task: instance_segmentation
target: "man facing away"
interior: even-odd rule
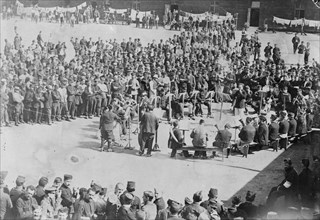
[[[147,148],[147,155],[145,155],[149,157],[151,156],[152,146],[155,134],[157,132],[159,125],[159,123],[157,117],[152,113],[153,107],[154,106],[150,105],[146,108],[146,111],[144,115],[142,116],[141,121],[142,142],[141,148],[139,154],[141,157],[144,153],[145,148]]]
[[[194,147],[200,148],[204,148],[207,146],[208,136],[204,126],[204,121],[205,120],[201,119],[197,128],[193,129],[191,134],[190,135],[191,139],[192,137],[192,143]],[[195,152],[194,157],[197,158],[197,157],[201,157],[204,159],[208,158],[207,157],[206,152],[196,151]]]

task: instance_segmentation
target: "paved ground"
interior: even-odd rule
[[[236,154],[223,162],[218,158],[211,160],[186,160],[182,158],[170,159],[167,147],[168,131],[168,124],[162,122],[159,131],[159,144],[162,151],[155,154],[150,158],[136,156],[137,150],[131,151],[117,149],[112,153],[101,153],[97,151],[100,141],[96,138],[98,123],[98,117],[91,120],[79,119],[74,122],[60,122],[51,126],[43,125],[22,125],[18,127],[1,128],[1,170],[8,170],[9,174],[7,178],[8,185],[12,186],[17,175],[21,174],[27,176],[27,184],[36,184],[38,179],[42,176],[48,176],[51,180],[57,176],[61,176],[65,173],[73,173],[75,182],[81,186],[88,186],[92,179],[110,188],[116,183],[134,179],[137,183],[137,192],[140,196],[143,190],[156,187],[165,192],[165,198],[169,197],[182,201],[186,195],[192,197],[192,193],[201,189],[205,191],[212,187],[218,188],[221,200],[228,200],[237,192],[243,195],[248,188],[257,192],[257,202],[263,203],[269,188],[280,181],[282,177],[282,157],[287,156],[305,155],[307,147],[303,145],[294,146],[284,153],[282,151],[274,152],[268,150],[257,152],[245,159]],[[144,42],[149,42],[153,39],[167,38],[177,33],[161,29],[155,30],[147,30],[137,29],[133,27],[108,25],[80,25],[72,29],[66,26],[60,27],[56,24],[40,24],[36,25],[27,21],[12,21],[1,23],[1,44],[4,38],[13,39],[13,26],[16,25],[23,39],[23,43],[28,43],[37,36],[38,32],[42,30],[44,39],[48,39],[51,33],[51,38],[56,41],[68,40],[72,36],[92,36],[94,40],[99,36],[105,38],[129,39],[127,37],[140,38]],[[290,63],[296,63],[297,57],[291,54],[291,39],[293,35],[282,33],[266,33],[260,35],[264,47],[267,41],[279,43],[283,55]],[[219,113],[220,105],[216,104],[213,106],[214,112],[214,119],[206,119],[206,123],[210,137],[208,144],[211,145],[216,130],[212,125],[219,124],[220,129],[228,121],[234,126],[239,120],[230,116],[230,104],[224,104],[222,119],[219,119]],[[315,35],[310,35],[302,38],[313,43],[314,48],[319,48],[319,37]],[[181,126],[195,127],[199,120],[197,119]],[[319,50],[313,48],[310,55],[319,59]],[[132,144],[138,149],[137,136],[132,135]],[[78,160],[71,160],[72,156]],[[187,138],[187,144],[191,140]],[[239,39],[239,32],[236,37]],[[187,132],[186,137],[191,133]]]

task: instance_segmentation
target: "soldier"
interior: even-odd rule
[[[119,199],[120,199],[121,204],[124,205],[127,192],[128,193],[130,193],[133,197],[131,204],[131,206],[132,210],[136,211],[140,209],[141,209],[141,202],[140,198],[135,195],[134,196],[135,188],[135,182],[131,181],[128,181],[127,184],[126,191],[121,195]]]
[[[297,35],[297,33],[294,34],[296,35],[292,38],[293,50],[293,51],[295,55],[298,48],[299,42],[300,44],[300,39]]]
[[[62,208],[61,201],[62,203],[61,194],[61,190],[58,190],[57,192],[57,188],[53,187],[50,187],[45,189],[45,194],[43,199],[41,202],[41,210],[42,214],[41,215],[41,219],[54,219],[54,217],[58,215],[58,211]]]
[[[107,150],[108,152],[112,152],[111,144],[115,139],[113,132],[114,120],[120,120],[118,116],[112,112],[113,107],[111,106],[113,105],[108,105],[108,107],[104,109],[104,111],[101,116],[100,119],[100,123],[99,128],[101,131],[101,143],[100,150],[101,152],[104,151],[104,144],[106,140],[108,143]]]
[[[159,125],[159,123],[157,117],[152,113],[153,107],[154,106],[150,105],[146,108],[146,111],[142,117],[141,118],[141,122],[142,144],[140,149],[139,156],[140,156],[144,155],[144,151],[146,147],[147,148],[147,152],[146,156],[149,157],[151,156],[152,145],[155,133],[157,132]]]
[[[286,112],[282,111],[281,113],[280,111],[279,126],[279,135],[280,139],[279,143],[280,149],[284,148],[286,151],[287,143],[288,145],[287,140],[289,128],[289,123],[287,119],[286,118]]]
[[[71,119],[76,119],[75,116],[75,98],[76,90],[74,86],[75,85],[73,81],[74,80],[69,80],[69,85],[66,87],[67,93],[68,109]]]
[[[48,180],[49,179],[45,177],[41,177],[39,181],[39,183],[37,187],[36,185],[34,197],[36,200],[39,206],[40,204],[41,206],[41,201],[42,201],[45,195],[45,189],[44,191],[46,184],[47,186]]]
[[[231,127],[229,123],[228,123],[224,125],[224,130],[219,130],[215,138],[215,141],[211,144],[214,146],[215,146],[219,147],[223,149],[225,146],[227,149],[227,159],[230,153],[230,141],[232,137],[232,135],[230,131],[229,130]],[[215,154],[215,152],[213,152],[213,157]]]
[[[64,181],[60,188],[61,192],[61,200],[62,198],[61,205],[64,207],[68,208],[68,213],[70,220],[74,211],[74,207],[73,205],[75,202],[76,195],[71,191],[70,186],[73,178],[72,175],[66,174],[64,176]]]
[[[20,119],[22,112],[22,106],[23,96],[21,94],[20,89],[19,87],[15,87],[13,92],[12,95],[14,107],[14,116],[15,124],[17,127],[19,123],[23,123],[22,122]]]
[[[53,121],[61,121],[60,116],[61,109],[60,111],[60,109],[61,95],[58,89],[59,89],[59,87],[58,85],[54,85],[54,90],[52,92],[52,102],[53,100],[52,107],[52,117]]]
[[[35,187],[31,185],[26,188],[26,191],[23,192],[17,201],[15,205],[17,211],[16,214],[17,218],[15,219],[33,219],[34,215],[33,213],[38,207],[37,201],[33,197],[35,191]]]
[[[285,175],[283,181],[277,186],[272,188],[267,199],[266,204],[268,210],[274,210],[273,208],[274,204],[277,200],[279,197],[284,196],[292,198],[297,194],[298,180],[298,175],[296,171],[292,165],[292,163],[291,159],[285,159],[284,162],[284,173]]]
[[[51,125],[52,123],[51,116],[53,100],[52,99],[52,86],[50,85],[47,86],[47,91],[45,92],[43,96],[44,96],[44,109],[47,123],[49,124],[47,125]]]

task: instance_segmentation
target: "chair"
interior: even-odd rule
[[[186,107],[185,104],[185,98],[187,94],[186,92],[182,92],[184,93],[179,93],[178,98],[179,96],[179,100],[182,99],[182,105],[183,103],[182,111],[182,115],[184,118],[184,107]]]

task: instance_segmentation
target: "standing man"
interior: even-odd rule
[[[310,49],[310,44],[308,41],[307,44],[305,48],[304,61],[305,65],[308,65],[310,52],[311,47]]]
[[[288,144],[288,139],[289,123],[286,117],[287,115],[285,111],[281,111],[283,112],[280,112],[279,125],[279,135],[280,139],[279,143],[280,149],[284,148],[286,151],[286,148]]]
[[[67,97],[68,104],[68,108],[67,108],[71,117],[71,119],[75,120],[75,98],[76,90],[74,86],[75,85],[73,81],[74,80],[69,80],[69,84],[66,89],[67,90],[67,94],[68,98]]]
[[[45,114],[48,125],[51,125],[52,123],[51,117],[53,101],[52,96],[52,86],[50,85],[47,86],[47,90],[44,94],[44,102]]]
[[[75,198],[70,188],[71,182],[73,177],[71,176],[73,175],[65,174],[64,177],[64,181],[61,187],[60,186],[61,194],[61,198],[62,200],[61,205],[68,208],[68,214],[70,218],[71,219],[74,212],[74,208],[73,204],[75,203]]]
[[[0,213],[0,219],[9,219],[8,214],[9,212],[12,208],[13,207],[12,202],[9,195],[5,192],[5,184],[4,182],[8,172],[4,171],[0,173],[0,208],[1,206]]]
[[[297,35],[297,33],[295,33],[295,35],[292,39],[293,47],[293,51],[295,55],[296,53],[296,52],[298,48],[299,42],[300,44],[300,39]]]
[[[142,139],[142,143],[141,148],[139,154],[140,156],[144,155],[144,151],[146,147],[147,148],[147,152],[146,156],[149,157],[153,155],[151,155],[153,140],[154,140],[154,136],[158,129],[159,125],[159,123],[157,117],[152,113],[153,107],[154,106],[150,105],[146,108],[146,111],[144,115],[142,117],[140,122],[141,124]]]
[[[120,120],[116,114],[112,112],[112,105],[108,105],[108,111],[105,109],[102,115],[101,115],[99,128],[101,131],[101,146],[100,148],[101,152],[104,151],[104,142],[106,139],[107,143],[108,141],[107,152],[112,152],[111,145],[112,143],[115,139],[113,132],[114,120]]]
[[[199,126],[192,131],[190,135],[190,136],[192,139],[192,143],[194,147],[203,148],[207,147],[208,135],[205,129],[204,124],[205,121],[202,118],[199,123]],[[196,151],[195,152],[194,156],[195,158],[202,157],[202,159],[206,159],[207,157],[206,152]]]
[[[34,198],[33,197],[35,191],[35,187],[31,185],[26,188],[26,191],[23,192],[20,197],[17,201],[15,205],[17,209],[17,218],[14,219],[17,219],[32,220],[34,216],[33,212],[38,206],[36,199]]]
[[[268,42],[267,45],[264,50],[265,54],[265,56],[268,60],[270,58],[272,53],[271,52],[273,48],[274,47],[270,46],[270,42]]]
[[[142,206],[142,211],[145,212],[145,220],[152,220],[156,219],[157,213],[157,207],[152,201],[154,197],[154,195],[152,191],[144,191],[142,199],[143,197],[144,206]]]
[[[234,110],[234,114],[235,116],[239,115],[241,117],[245,116],[244,115],[245,105],[247,94],[245,90],[243,89],[243,85],[241,82],[239,85],[239,90],[236,92],[233,104]]]

